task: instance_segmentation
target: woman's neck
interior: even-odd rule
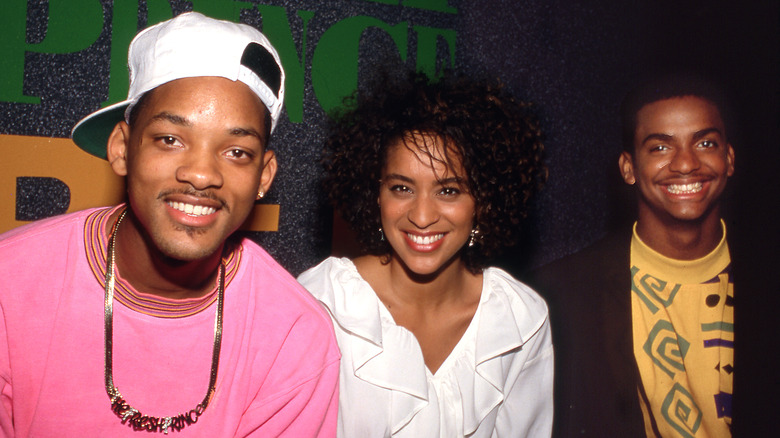
[[[369,283],[382,301],[389,307],[400,304],[417,308],[434,310],[450,304],[473,298],[475,289],[481,291],[481,274],[474,274],[468,271],[460,258],[455,259],[435,272],[429,275],[419,275],[408,269],[401,260],[391,257],[389,262],[383,263],[382,257],[370,256],[355,259],[355,264],[362,277]]]

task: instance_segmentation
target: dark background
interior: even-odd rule
[[[726,213],[731,231],[744,233],[742,241],[749,242],[758,262],[767,264],[767,272],[776,267],[778,195],[772,169],[778,161],[778,1],[677,1],[663,0],[574,2],[558,0],[450,0],[459,13],[449,14],[361,0],[316,2],[287,0],[266,2],[286,8],[294,29],[299,28],[295,10],[312,10],[317,12],[309,25],[308,60],[319,37],[332,23],[353,15],[368,15],[393,23],[407,19],[411,24],[454,29],[457,34],[456,69],[478,76],[499,77],[515,95],[535,103],[545,131],[550,179],[524,228],[526,240],[498,263],[517,274],[582,248],[616,224],[631,218],[630,200],[633,196],[618,177],[616,160],[620,147],[618,106],[626,91],[647,75],[682,68],[699,71],[718,79],[731,93],[741,131],[729,134],[736,150],[736,173],[728,187]],[[281,204],[280,232],[252,234],[283,264],[296,275],[330,253],[331,214],[319,193],[319,152],[326,118],[316,100],[308,75],[304,106],[304,123],[294,124],[284,119],[272,144],[280,157],[280,172],[266,202]],[[98,41],[86,51],[64,55],[27,53],[24,92],[43,97],[40,105],[0,102],[0,133],[42,136],[68,137],[71,126],[106,100],[112,1],[102,0],[106,26]],[[360,72],[370,71],[378,59],[396,56],[384,32],[369,30],[362,39]],[[48,1],[28,1],[28,42],[40,41],[45,35]],[[244,11],[241,19],[262,29],[262,18],[257,11]],[[190,2],[172,0],[174,14],[193,8]],[[139,24],[145,25],[145,2],[140,1]]]
[[[520,270],[555,259],[588,244],[617,224],[632,216],[628,205],[633,196],[616,172],[620,143],[618,108],[623,95],[645,77],[677,69],[693,70],[713,77],[728,90],[737,117],[738,131],[729,134],[736,151],[736,172],[728,187],[726,212],[729,224],[755,245],[756,260],[768,257],[777,268],[778,225],[778,185],[770,177],[778,158],[778,2],[692,1],[591,1],[585,6],[566,1],[522,2],[506,1],[490,2],[497,7],[476,9],[467,20],[469,25],[460,36],[468,68],[487,68],[538,104],[545,125],[550,181],[538,201],[529,242],[514,253]],[[478,23],[492,23],[489,33]]]

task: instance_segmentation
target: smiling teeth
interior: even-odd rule
[[[212,214],[217,210],[213,209],[215,208],[198,205],[189,204],[180,202],[168,202],[168,205],[177,210],[193,216],[203,216]]]
[[[409,237],[415,244],[426,245],[431,244],[441,239],[445,235],[442,233],[433,235],[425,236],[419,236],[407,233]]]
[[[668,191],[673,194],[685,194],[696,193],[702,190],[702,182],[696,182],[695,183],[685,184],[672,184],[668,186]]]

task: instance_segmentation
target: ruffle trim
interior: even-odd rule
[[[391,398],[391,431],[396,433],[410,422],[428,403],[428,380],[425,363],[419,345],[411,332],[386,320],[384,331],[380,308],[382,304],[371,287],[359,274],[353,263],[347,258],[330,258],[301,277],[301,282],[310,285],[316,296],[327,308],[340,328],[354,335],[350,337],[352,356],[341,358],[350,365],[355,376],[363,381],[395,392]],[[545,305],[539,296],[517,293],[517,281],[500,269],[490,267],[484,271],[483,290],[475,320],[478,325],[475,340],[473,362],[457,358],[447,372],[453,375],[462,402],[464,435],[469,435],[477,429],[484,418],[504,400],[503,386],[507,378],[508,364],[499,359],[506,353],[522,347],[525,341],[521,333],[531,336],[540,329],[545,319],[537,317],[536,310],[543,310]],[[501,323],[514,320],[514,324]]]

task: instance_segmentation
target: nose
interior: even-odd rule
[[[210,188],[221,187],[223,183],[223,177],[216,158],[206,151],[199,151],[193,150],[188,152],[185,159],[177,169],[176,173],[176,177],[178,181],[189,184],[196,190],[204,190]]]
[[[417,196],[413,201],[407,215],[408,220],[415,226],[420,229],[425,229],[439,221],[440,215],[435,202],[426,196]]]
[[[684,147],[677,150],[673,156],[670,165],[670,170],[676,172],[683,174],[689,174],[699,169],[700,163],[695,151],[688,147]]]

